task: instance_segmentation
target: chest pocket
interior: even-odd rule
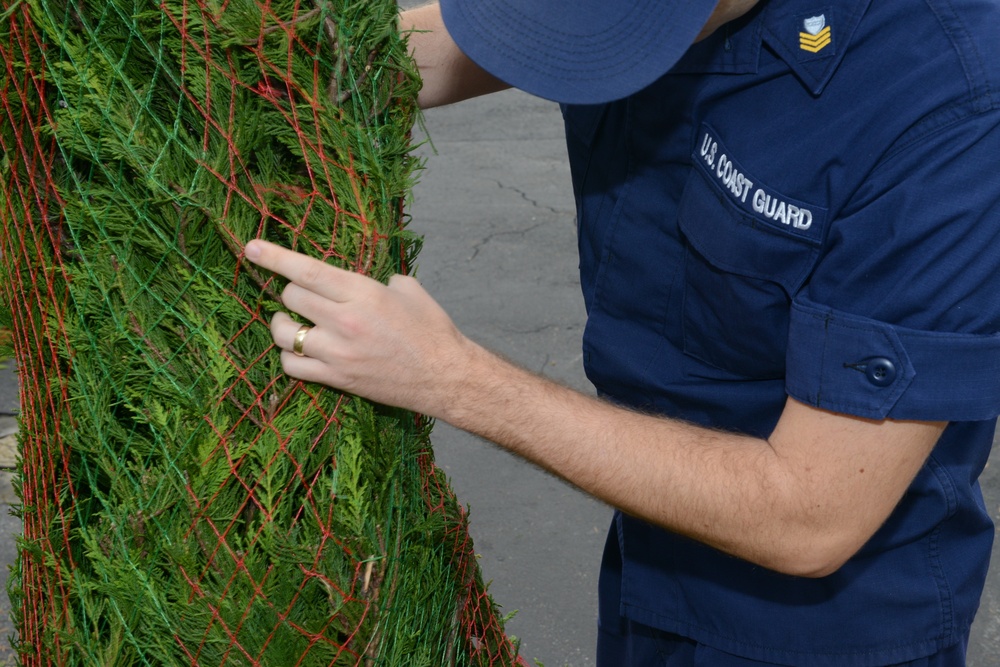
[[[682,332],[684,352],[711,366],[748,379],[776,379],[784,376],[791,299],[807,279],[819,255],[823,229],[810,229],[808,234],[799,233],[778,208],[784,201],[761,190],[747,193],[750,206],[754,200],[776,219],[766,222],[731,203],[729,194],[708,180],[712,176],[697,166],[692,171],[684,190],[678,213],[679,224],[685,244]]]

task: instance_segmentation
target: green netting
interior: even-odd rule
[[[18,633],[15,643],[23,665],[511,665],[518,660],[476,567],[463,513],[433,461],[426,419],[284,377],[266,325],[283,285],[243,260],[242,249],[248,240],[261,237],[382,280],[411,268],[419,243],[405,228],[404,206],[417,164],[410,154],[418,78],[398,30],[394,0],[51,0],[1,0],[0,7],[2,189],[0,193],[0,297],[21,379],[19,491],[24,532],[9,589]]]

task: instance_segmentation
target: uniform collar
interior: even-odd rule
[[[763,25],[762,38],[788,65],[796,74],[806,88],[816,95],[821,94],[839,66],[871,0],[842,0],[828,4],[818,0],[780,0],[766,4],[760,18]]]
[[[729,73],[733,74],[754,73],[758,71],[761,46],[766,43],[793,71],[805,87],[815,95],[819,95],[835,73],[871,0],[839,0],[834,4],[820,0],[762,0],[761,4],[746,16],[723,26],[707,39],[692,46],[671,72],[679,74]]]
[[[701,74],[728,73],[732,74],[755,73],[758,67],[763,25],[759,19],[760,11],[759,6],[748,15],[719,27],[711,36],[691,46],[685,54],[672,69],[670,73],[683,74]]]

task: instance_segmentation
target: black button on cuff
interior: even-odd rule
[[[892,384],[896,377],[897,372],[895,366],[891,360],[883,357],[877,357],[867,361],[865,369],[865,374],[869,382],[875,386],[884,387]]]

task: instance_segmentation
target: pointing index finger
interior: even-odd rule
[[[321,261],[266,241],[257,239],[249,242],[245,248],[245,256],[250,262],[286,277],[292,282],[316,294],[335,301],[346,301],[358,280],[368,280],[364,276],[326,264]]]

